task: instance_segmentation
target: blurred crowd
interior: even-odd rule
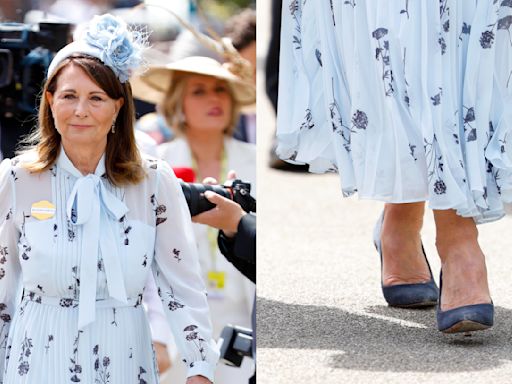
[[[150,31],[151,48],[146,53],[147,69],[130,79],[137,109],[136,135],[141,152],[168,161],[178,176],[189,182],[200,182],[209,176],[223,182],[229,170],[236,170],[237,178],[251,183],[254,197],[256,189],[256,157],[255,152],[256,130],[255,98],[256,21],[255,2],[238,10],[226,19],[210,14],[203,18],[195,2],[188,0],[158,1],[116,0],[3,0],[0,5],[0,22],[19,22],[33,25],[43,20],[72,23],[78,32],[80,23],[88,21],[95,15],[108,12],[120,16],[141,31]],[[194,224],[195,233],[203,276],[207,287],[215,339],[219,336],[226,323],[250,328],[256,287],[229,263],[218,250],[216,230],[201,224]],[[145,288],[145,303],[151,327],[162,383],[184,382],[185,374],[166,323],[154,282],[150,277]],[[215,382],[221,384],[247,382],[254,373],[254,361],[245,358],[240,368],[219,364]],[[198,33],[211,36],[210,44],[200,41]],[[183,19],[190,29],[179,22]]]

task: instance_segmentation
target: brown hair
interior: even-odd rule
[[[186,129],[186,123],[183,111],[183,104],[184,92],[187,79],[194,75],[194,73],[174,71],[171,76],[171,82],[162,101],[158,104],[158,108],[165,118],[168,125],[176,134],[183,134]],[[232,105],[230,121],[224,132],[227,135],[232,136],[238,122],[240,105],[236,100],[234,96],[234,93],[228,81],[221,79],[220,80],[225,81],[228,87]],[[203,76],[209,76],[207,75],[197,74]]]
[[[233,45],[238,51],[242,50],[248,46],[253,42],[256,42],[256,12],[252,9],[245,9],[245,10],[229,19],[226,24],[225,35],[231,39]]]
[[[22,152],[36,152],[37,160],[24,164],[28,170],[34,172],[42,172],[50,168],[56,161],[60,150],[61,142],[61,137],[56,128],[50,106],[46,96],[46,92],[55,93],[58,77],[63,68],[69,65],[75,65],[82,69],[96,84],[106,92],[109,97],[115,100],[123,98],[124,102],[115,121],[115,133],[109,132],[107,138],[107,143],[105,153],[105,164],[107,179],[116,186],[139,183],[145,176],[140,155],[136,145],[134,130],[135,111],[131,89],[129,82],[122,84],[111,69],[103,64],[99,59],[83,54],[75,54],[62,61],[44,85],[40,101],[38,121],[39,128],[24,141],[30,147]]]

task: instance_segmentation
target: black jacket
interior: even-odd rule
[[[246,214],[241,219],[238,226],[238,232],[234,238],[229,238],[221,231],[219,231],[218,239],[218,245],[221,252],[241,273],[253,282],[256,283],[256,216],[251,214]]]

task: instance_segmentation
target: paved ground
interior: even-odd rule
[[[267,168],[268,150],[274,126],[273,112],[260,86],[258,105],[258,316],[258,382],[263,384],[342,383],[512,383],[512,236],[512,217],[507,217],[499,222],[480,226],[481,245],[487,256],[492,295],[496,308],[496,326],[491,330],[469,337],[444,335],[435,330],[435,310],[398,310],[387,307],[380,293],[379,276],[380,269],[378,256],[371,244],[372,227],[382,207],[381,203],[342,198],[337,175],[311,175],[280,172]],[[258,0],[258,49],[260,69],[263,63],[268,36],[269,0]],[[423,235],[426,251],[436,276],[440,270],[434,245],[432,213],[428,212]],[[263,76],[259,76],[259,85],[262,86]]]

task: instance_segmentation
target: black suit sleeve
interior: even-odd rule
[[[218,245],[220,250],[225,257],[229,261],[245,276],[253,282],[256,283],[256,216],[250,214],[246,214],[241,219],[238,226],[238,232],[234,238],[227,238],[222,231],[219,231],[218,240]]]
[[[275,111],[277,111],[279,76],[279,64],[280,46],[281,24],[282,0],[273,0],[272,3],[271,28],[271,33],[265,68],[266,90],[267,95],[269,98]]]

